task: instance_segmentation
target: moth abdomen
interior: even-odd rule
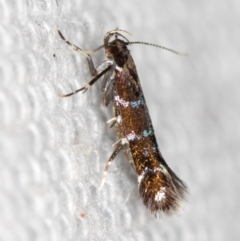
[[[176,176],[171,170],[167,171],[164,166],[164,168],[158,167],[160,168],[152,169],[145,168],[144,173],[140,176],[139,181],[139,192],[145,206],[156,216],[158,216],[163,212],[167,214],[180,213],[181,211],[183,202],[186,198],[186,187],[184,183],[178,178]]]

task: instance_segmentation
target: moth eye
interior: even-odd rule
[[[112,45],[111,50],[110,52],[113,54],[115,54],[119,53],[119,50],[117,46],[113,46]]]

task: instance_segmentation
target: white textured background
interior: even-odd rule
[[[236,0],[220,1],[160,0],[117,0],[96,1],[92,0],[34,0],[22,1],[0,0],[0,219],[0,241],[49,241],[121,240],[186,241],[240,241],[240,102],[240,3]],[[114,131],[107,128],[105,121],[110,118],[112,112],[101,107],[101,95],[98,84],[87,93],[63,99],[58,97],[57,92],[66,93],[79,87],[91,79],[84,57],[73,54],[55,32],[58,27],[68,39],[85,49],[92,49],[102,44],[103,34],[117,27],[128,30],[134,35],[129,39],[155,43],[190,54],[190,58],[180,57],[163,50],[140,45],[131,46],[132,53],[135,60],[153,121],[159,145],[163,155],[171,167],[188,185],[190,194],[182,216],[155,220],[144,207],[138,196],[136,177],[124,157],[120,155],[111,167],[105,186],[100,193],[96,192],[106,162],[112,151],[111,144],[115,141]],[[94,60],[98,65],[104,58],[103,50],[94,55]]]

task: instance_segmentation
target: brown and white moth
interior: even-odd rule
[[[100,189],[101,189],[104,183],[107,172],[110,165],[120,150],[124,149],[129,161],[137,174],[138,178],[139,192],[145,206],[157,217],[163,212],[167,214],[172,214],[177,212],[181,209],[182,203],[185,200],[187,189],[185,185],[170,168],[162,156],[158,147],[151,120],[142,89],[135,64],[128,48],[128,45],[135,44],[146,44],[169,50],[179,55],[179,53],[161,46],[140,42],[130,42],[120,32],[128,33],[127,31],[118,29],[106,33],[104,37],[104,44],[93,51],[92,53],[102,48],[105,48],[106,57],[105,61],[95,68],[90,53],[83,50],[68,41],[63,37],[62,33],[58,30],[59,36],[76,51],[84,55],[87,59],[91,75],[93,76],[92,80],[85,86],[71,93],[59,96],[68,97],[80,91],[86,92],[100,77],[104,76],[102,83],[103,101],[106,107],[112,102],[114,111],[114,117],[107,122],[116,127],[118,140],[115,145],[116,147],[106,164]],[[116,37],[111,41],[110,39]]]

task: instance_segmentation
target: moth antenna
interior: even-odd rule
[[[115,33],[122,32],[126,33],[130,35],[133,35],[131,33],[125,30],[119,29],[118,29],[108,32],[112,34]]]
[[[114,35],[115,33],[115,38],[117,38],[117,36],[122,36],[120,37],[124,38],[128,43],[129,41],[126,37],[119,33],[120,32],[124,32],[130,35],[132,34],[128,32],[129,31],[119,29],[115,29],[117,30],[114,30],[108,33],[111,35]],[[93,50],[81,50],[86,54],[91,54],[95,52],[96,52],[102,48],[106,47],[104,46],[106,45],[102,45],[97,48]]]
[[[119,33],[119,32],[123,32],[128,34],[131,35],[131,33],[127,32],[129,31],[119,29],[115,29],[117,30],[110,31],[106,33],[104,39],[104,43],[105,47],[107,46],[109,41],[111,37],[115,35],[115,37],[116,39],[116,36],[120,36],[126,40],[128,43],[129,41],[126,37]]]
[[[163,46],[158,45],[145,42],[142,42],[136,41],[134,42],[130,42],[126,43],[126,45],[139,44],[147,45],[163,49],[171,52],[178,55],[188,56],[189,55],[185,53],[181,53],[171,49],[167,48]]]

